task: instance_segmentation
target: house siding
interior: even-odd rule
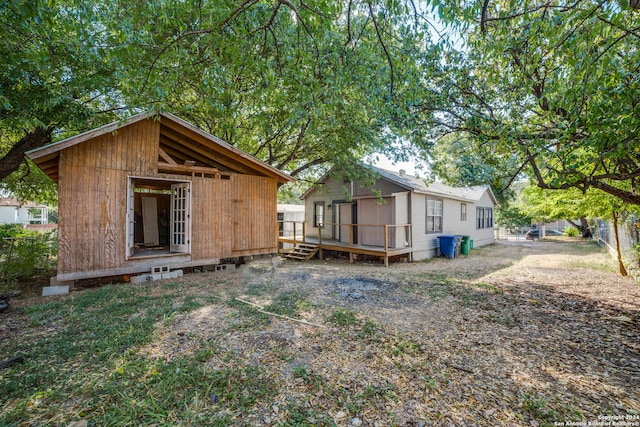
[[[411,193],[411,201],[412,211],[414,260],[419,261],[437,256],[439,244],[437,236],[448,235],[468,235],[474,242],[474,248],[495,243],[493,228],[483,229],[476,229],[476,206],[495,208],[490,197],[486,191],[478,202],[456,200],[435,196],[427,196],[431,198],[441,198],[443,202],[443,233],[426,233],[426,195],[417,193]],[[460,217],[460,204],[464,202],[467,206],[467,221],[462,221]]]
[[[0,224],[12,224],[18,222],[17,217],[17,212],[15,206],[5,206],[0,208]]]
[[[264,253],[276,253],[278,232],[277,221],[277,185],[275,179],[246,175],[234,175],[232,182],[234,186],[228,194],[232,195],[231,203],[227,203],[222,207],[228,211],[227,216],[233,219],[234,238],[232,252],[234,256],[243,256]],[[221,228],[221,232],[216,241],[224,240],[227,235],[224,222],[218,224]]]
[[[308,237],[318,237],[318,228],[313,226],[314,222],[314,202],[324,202],[325,209],[324,216],[324,220],[327,224],[332,223],[335,217],[333,211],[338,207],[333,205],[337,201],[343,201],[351,196],[351,183],[341,183],[334,180],[327,180],[326,184],[313,189],[305,199],[305,218],[306,228],[305,232]],[[334,230],[335,227],[325,226],[322,230],[322,238],[337,239],[338,230]]]
[[[405,225],[410,223],[410,216],[411,204],[409,203],[410,197],[410,192],[404,192],[402,193],[397,193],[393,195],[393,199],[395,202],[395,225]],[[406,227],[396,227],[389,232],[394,234],[397,247],[404,247],[409,245],[412,239],[410,233],[412,232]]]
[[[473,224],[474,232],[473,230],[474,247],[479,247],[490,244],[495,243],[495,234],[494,230],[495,222],[495,207],[487,192],[485,192],[480,200],[475,203],[472,207],[473,211],[468,211],[468,215],[470,214],[474,219]],[[480,229],[476,229],[476,207],[491,208],[493,209],[494,226],[488,228]]]
[[[364,227],[365,224],[411,224],[411,236],[409,236],[403,227],[397,227],[395,231],[390,231],[389,246],[402,247],[405,241],[410,242],[413,249],[413,259],[417,261],[435,257],[439,252],[439,243],[438,236],[447,235],[468,235],[474,242],[474,248],[494,243],[493,228],[478,229],[476,225],[476,206],[495,209],[494,202],[490,195],[490,190],[485,190],[479,200],[471,200],[457,199],[450,196],[410,191],[387,179],[380,178],[372,190],[354,182],[354,201],[358,206],[358,242],[362,244],[371,244],[382,245],[379,234],[383,227],[373,232],[374,227]],[[328,208],[338,209],[334,202],[344,199],[344,185],[328,178],[322,186],[309,192],[305,197],[305,210],[306,236],[317,237],[317,228],[312,227],[314,212],[314,202],[325,202],[325,221],[329,222],[336,218]],[[426,233],[426,224],[427,198],[443,200],[442,233]],[[333,231],[339,227],[325,227],[322,232],[323,238],[334,238]],[[375,202],[379,195],[389,204],[377,210]],[[461,203],[467,204],[466,221],[461,220]],[[373,231],[367,239],[363,235],[368,228]]]
[[[354,183],[354,197],[373,197],[378,195],[378,191],[382,196],[388,196],[394,193],[405,191],[402,187],[385,179],[377,179],[372,189],[367,186],[363,186],[361,183],[357,182]]]

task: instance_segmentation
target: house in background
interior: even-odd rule
[[[99,128],[29,152],[28,156],[59,185],[59,219],[58,282],[149,272],[155,267],[168,267],[172,269],[218,264],[223,260],[278,253],[276,204],[278,186],[293,180],[287,175],[168,112],[153,116],[143,112],[123,122],[115,122]]]
[[[349,180],[335,181],[330,171],[302,196],[305,201],[304,241],[318,243],[320,248],[349,252],[351,258],[356,254],[382,256],[388,265],[388,257],[406,254],[410,259],[421,260],[437,256],[439,245],[438,236],[449,235],[468,235],[476,247],[494,243],[493,219],[496,200],[489,186],[455,188],[439,183],[428,183],[423,179],[408,175],[404,171],[394,172],[363,164],[376,178],[372,186]]]
[[[295,239],[296,237],[302,237],[302,232],[303,230],[301,225],[304,221],[305,213],[305,205],[283,204],[278,204],[277,206],[278,234],[279,238]],[[280,249],[289,249],[293,247],[291,243],[280,242]]]
[[[22,202],[16,199],[10,198],[0,198],[0,224],[20,224],[24,225],[37,224],[48,224],[48,208],[44,205],[31,202]]]

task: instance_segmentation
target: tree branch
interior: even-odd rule
[[[25,153],[30,150],[44,146],[52,142],[53,127],[44,128],[38,127],[28,133],[18,141],[0,161],[0,181],[4,180],[9,175],[18,169],[25,157]]]
[[[390,67],[390,94],[392,98],[394,95],[394,68],[392,59],[387,47],[382,38],[379,27],[372,8],[371,2],[367,2],[371,18],[373,22],[377,37],[382,47],[387,59],[387,61]]]

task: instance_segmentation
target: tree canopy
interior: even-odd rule
[[[638,183],[640,176],[640,72],[640,28],[637,24],[638,12],[611,1],[483,0],[471,2],[442,2],[437,10],[441,17],[464,34],[466,54],[459,56],[459,60],[449,62],[450,74],[444,77],[448,97],[439,108],[441,113],[433,124],[442,134],[457,133],[475,141],[479,155],[493,163],[497,162],[514,178],[525,172],[540,188],[561,190],[575,188],[583,192],[593,188],[614,196],[627,203],[639,204]]]
[[[5,178],[19,166],[29,168],[23,161],[23,151],[142,110],[170,111],[298,178],[317,174],[317,168],[328,163],[347,164],[372,152],[390,152],[390,141],[398,138],[423,139],[422,117],[412,115],[408,106],[420,95],[418,81],[440,60],[425,31],[425,17],[409,2],[385,1],[248,1],[154,0],[143,2],[101,2],[52,0],[47,3],[13,0],[2,4],[2,50],[3,54],[0,126],[4,157],[0,162],[0,178]],[[5,186],[23,191],[26,187],[13,185],[27,175],[23,170],[18,179],[5,179]]]
[[[314,179],[326,164],[345,166],[377,151],[402,160],[406,154],[396,148],[413,145],[421,152],[430,154],[438,173],[460,184],[477,183],[480,178],[502,190],[524,174],[543,189],[596,189],[631,204],[640,204],[637,188],[640,177],[640,72],[638,12],[615,1],[481,0],[466,2],[432,0],[425,5],[413,1],[319,0],[152,0],[141,2],[71,0],[7,0],[0,7],[0,83],[0,176],[4,188],[37,199],[54,194],[39,171],[23,159],[25,151],[143,110],[170,111],[298,178]],[[436,15],[454,38],[432,41],[433,33],[445,31],[443,25],[434,25]]]

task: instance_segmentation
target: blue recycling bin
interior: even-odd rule
[[[444,235],[442,236],[438,236],[440,249],[441,254],[450,259],[455,258],[455,254],[457,242],[457,236],[448,236]]]

